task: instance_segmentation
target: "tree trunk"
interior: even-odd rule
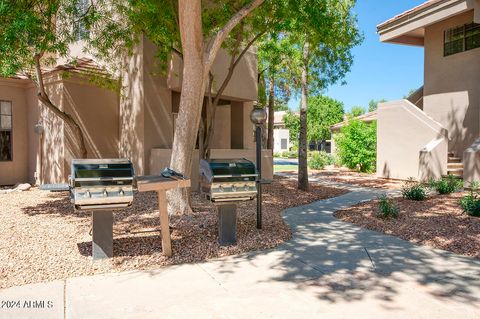
[[[179,19],[183,52],[183,78],[178,118],[176,124],[170,166],[173,169],[189,177],[191,176],[192,162],[201,115],[202,105],[203,98],[206,86],[206,76],[204,70],[204,48],[201,18],[201,1],[195,1],[179,0]],[[179,189],[175,189],[168,192],[169,208],[169,213],[186,213],[191,211],[186,193]]]
[[[267,145],[267,149],[272,150],[273,150],[274,146],[274,123],[275,101],[275,91],[274,87],[275,81],[274,73],[271,69],[269,75],[269,82],[268,91],[269,95],[268,104],[268,126]]]
[[[303,47],[303,52],[301,82],[301,96],[300,119],[299,138],[298,159],[299,163],[298,170],[298,189],[306,191],[310,190],[309,189],[308,172],[307,153],[308,149],[307,132],[307,118],[308,96],[308,74],[309,44],[306,40]]]
[[[170,165],[173,169],[191,177],[191,173],[193,158],[200,121],[204,95],[209,73],[222,44],[233,28],[252,11],[265,0],[254,0],[238,11],[213,37],[209,47],[205,51],[202,26],[202,1],[178,0],[180,34],[183,52],[183,76],[179,112],[176,124]],[[169,213],[191,213],[187,192],[176,189],[168,192]]]

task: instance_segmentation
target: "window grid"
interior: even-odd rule
[[[480,47],[480,24],[472,23],[449,29],[444,32],[444,56],[447,56],[466,51],[474,49]]]
[[[13,160],[12,133],[13,124],[12,121],[12,102],[10,101],[0,100],[0,162]]]

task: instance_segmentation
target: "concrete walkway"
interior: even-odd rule
[[[419,247],[393,237],[362,229],[334,218],[331,214],[337,210],[378,196],[380,191],[357,188],[349,194],[285,211],[284,216],[294,233],[292,240],[276,249],[223,258],[202,263],[176,266],[150,271],[140,271],[75,278],[49,283],[16,287],[0,291],[0,301],[13,300],[35,300],[52,301],[53,307],[39,309],[0,309],[0,318],[379,318],[480,318],[480,261],[455,255],[447,252]]]

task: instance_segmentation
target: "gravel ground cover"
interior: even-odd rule
[[[193,194],[193,214],[171,217],[173,258],[167,258],[162,254],[156,193],[137,193],[132,207],[114,214],[114,259],[92,263],[91,254],[91,215],[87,212],[75,212],[70,202],[68,193],[53,193],[36,189],[28,191],[0,195],[0,288],[77,276],[137,269],[146,269],[175,264],[195,262],[217,257],[277,246],[292,237],[290,230],[281,217],[281,211],[286,208],[310,203],[319,200],[339,196],[349,191],[342,189],[312,185],[310,192],[303,192],[296,189],[296,181],[283,178],[275,177],[273,184],[264,187],[264,229],[260,231],[255,228],[256,201],[239,204],[238,210],[237,245],[228,247],[219,247],[217,240],[217,218],[214,206],[197,194]]]
[[[363,187],[375,188],[384,189],[400,189],[405,182],[405,181],[390,179],[379,178],[372,174],[362,173],[342,168],[330,168],[328,167],[323,170],[313,170],[309,169],[309,176],[314,178],[326,180],[334,182],[346,183]],[[297,170],[291,170],[287,173],[297,174]],[[288,171],[281,171],[286,173]]]
[[[471,217],[464,213],[457,203],[466,193],[456,193],[449,195],[435,195],[424,201],[413,201],[401,198],[394,198],[400,209],[400,215],[398,219],[383,220],[374,216],[378,210],[378,200],[360,204],[335,213],[335,217],[368,229],[396,236],[414,243],[450,251],[459,254],[480,258],[480,217]]]
[[[311,170],[311,176],[315,178],[331,180],[329,181],[336,182],[346,183],[363,187],[386,189],[400,189],[404,183],[404,181],[389,179],[379,178],[375,176],[375,174],[360,173],[358,172],[341,169],[335,169],[331,170],[328,169],[324,170]]]

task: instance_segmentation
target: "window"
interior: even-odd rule
[[[89,37],[89,31],[86,25],[85,19],[84,15],[88,12],[89,6],[89,0],[77,0],[76,5],[76,19],[74,23],[74,34],[75,38],[77,41],[84,40]]]
[[[466,51],[480,47],[480,24],[473,23],[449,29],[445,31],[444,38],[444,56],[447,56]]]
[[[0,161],[12,161],[12,103],[9,101],[0,101]]]
[[[283,138],[281,140],[281,148],[282,150],[286,150],[287,148],[287,143],[288,145],[287,141],[288,143],[287,139]]]

